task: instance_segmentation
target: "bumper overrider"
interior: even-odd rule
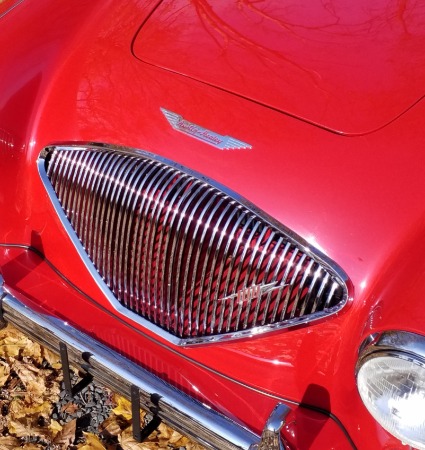
[[[41,345],[55,352],[59,352],[60,347],[66,346],[69,363],[78,369],[82,370],[105,386],[129,399],[134,398],[134,391],[139,393],[140,407],[145,410],[154,412],[165,423],[210,449],[231,450],[241,449],[248,450],[281,450],[289,448],[280,435],[280,431],[290,410],[286,405],[278,403],[271,414],[260,437],[246,428],[185,394],[96,340],[55,317],[33,311],[17,298],[8,292],[0,275],[0,295],[3,324],[10,323]]]

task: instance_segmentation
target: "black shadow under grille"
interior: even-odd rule
[[[348,295],[343,273],[322,256],[314,253],[283,227],[276,224],[254,208],[198,176],[145,154],[100,147],[56,147],[43,152],[47,176],[65,214],[89,258],[115,298],[123,307],[178,338],[194,342],[213,337],[246,335],[321,317],[336,312],[345,304]]]

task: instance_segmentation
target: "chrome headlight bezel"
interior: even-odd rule
[[[356,383],[361,398],[365,406],[378,423],[391,434],[399,439],[404,443],[420,449],[425,449],[425,415],[414,415],[416,423],[406,420],[406,411],[410,411],[409,417],[416,409],[425,410],[421,408],[413,408],[414,402],[418,402],[422,405],[425,400],[425,337],[414,333],[402,331],[388,331],[381,334],[370,335],[360,348],[358,361],[356,367]]]

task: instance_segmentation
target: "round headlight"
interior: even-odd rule
[[[359,362],[357,374],[357,384],[360,395],[365,405],[374,418],[389,432],[398,438],[404,443],[419,449],[425,449],[425,365],[422,359],[400,352],[394,351],[378,352],[371,354]]]

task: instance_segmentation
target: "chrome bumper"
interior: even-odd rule
[[[148,411],[154,408],[159,409],[159,417],[168,425],[209,449],[226,450],[281,450],[289,447],[280,439],[280,430],[289,411],[288,407],[279,403],[272,413],[265,427],[261,437],[239,424],[195,400],[99,342],[62,321],[52,316],[36,313],[10,294],[6,292],[0,275],[0,296],[2,307],[3,320],[12,324],[35,341],[55,352],[59,352],[60,342],[67,345],[69,362],[74,366],[82,369],[92,376],[101,384],[129,399],[132,387],[136,386],[140,393],[140,407]]]

